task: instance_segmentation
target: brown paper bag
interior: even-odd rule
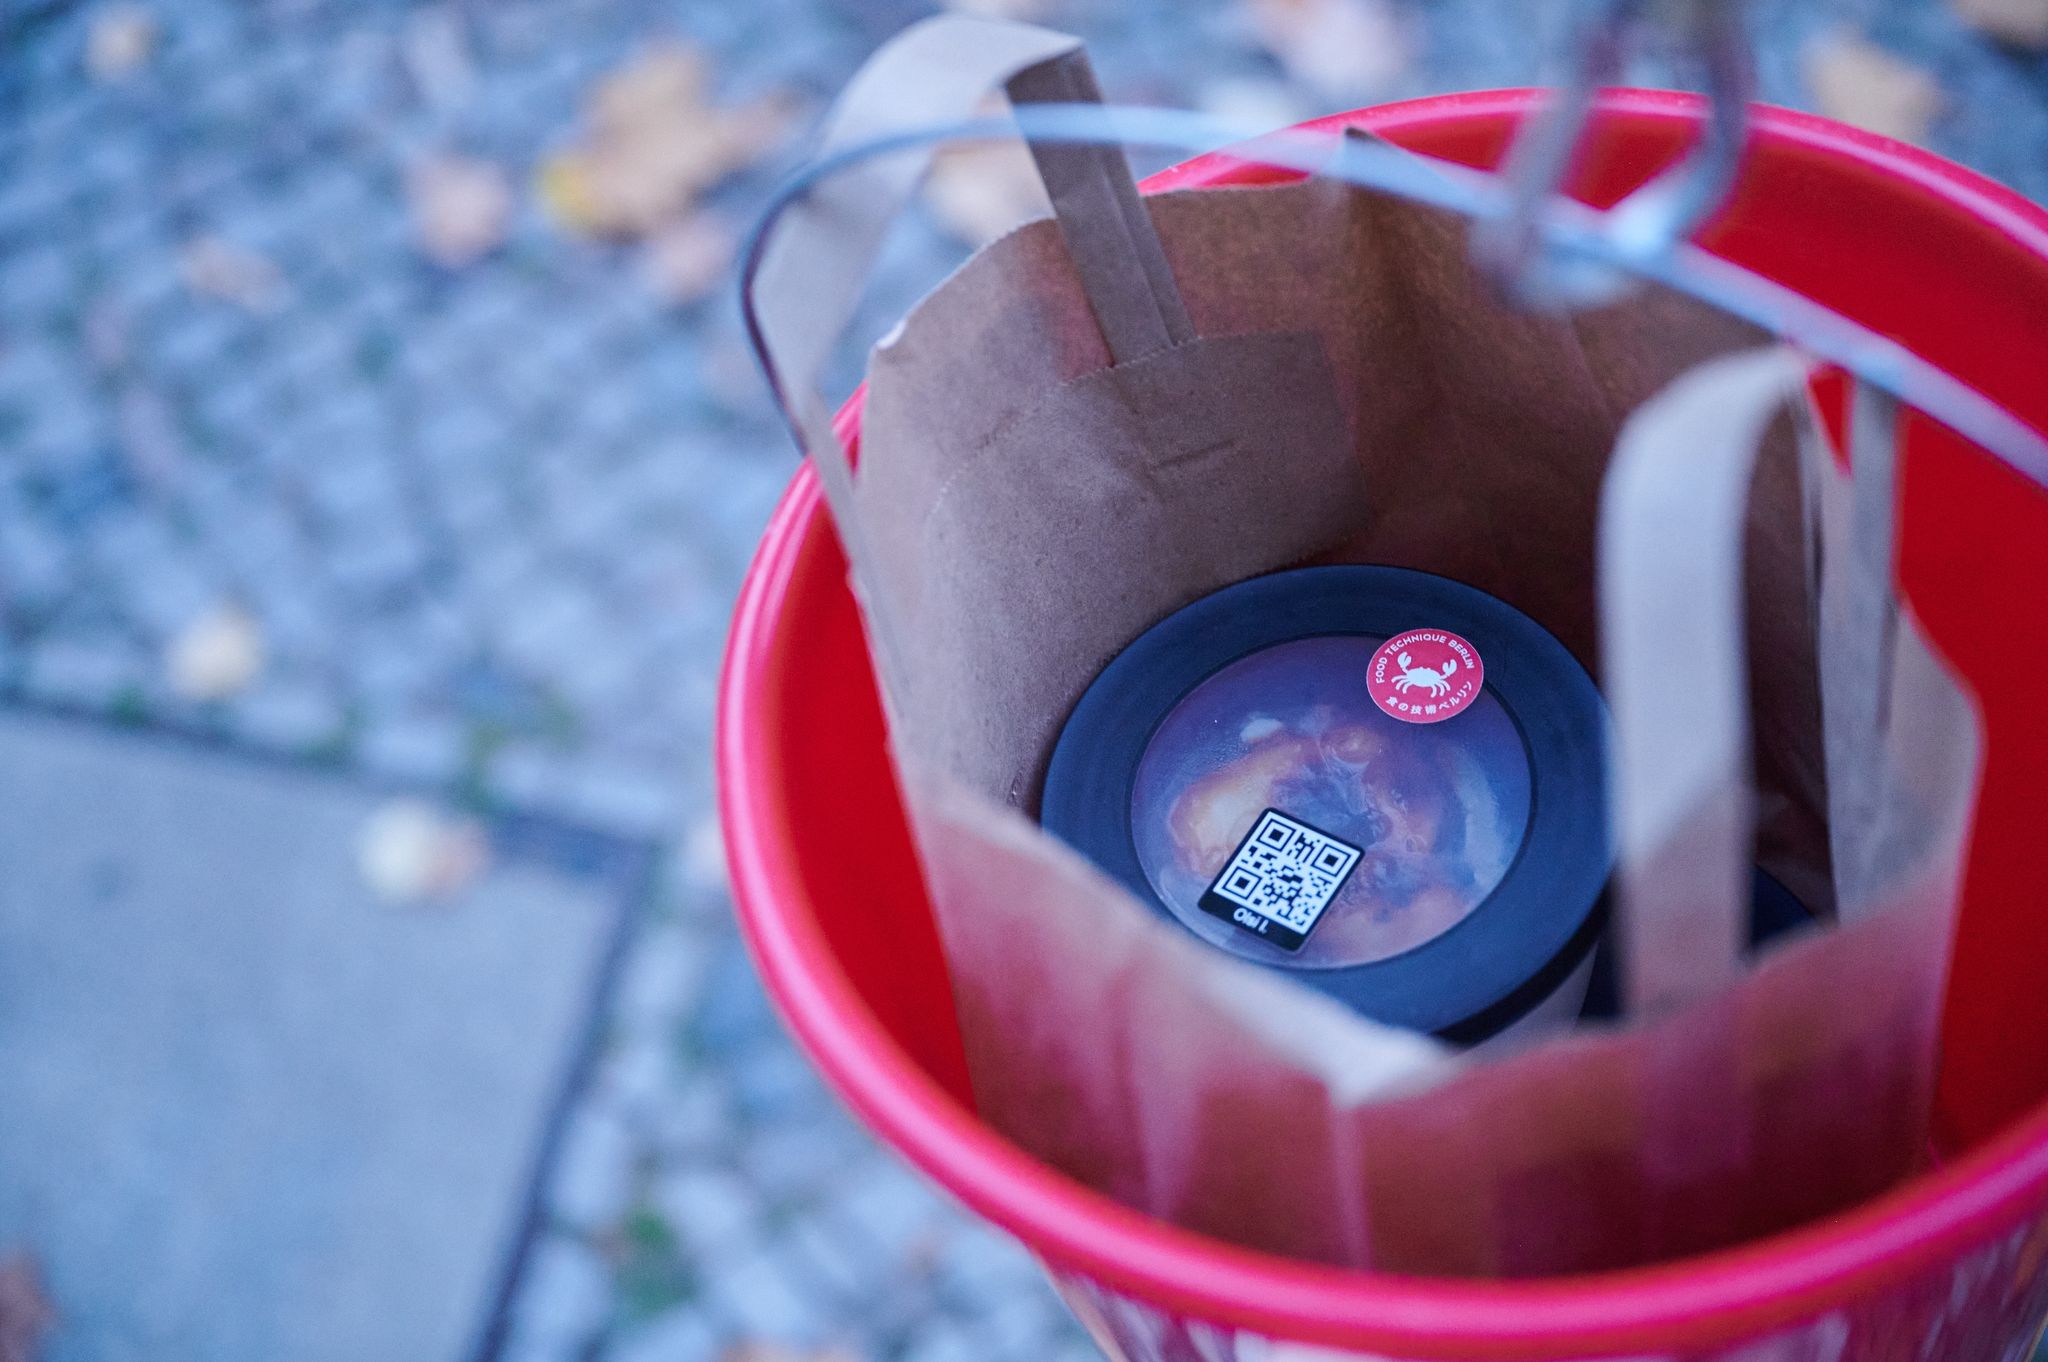
[[[1646,1261],[1773,1229],[1865,1195],[1910,1168],[1919,1151],[1933,1015],[1971,764],[1916,786],[1873,705],[1839,672],[1869,647],[1815,634],[1869,617],[1844,558],[1840,494],[1779,439],[1745,489],[1761,430],[1801,372],[1780,354],[1705,369],[1630,423],[1609,518],[1609,583],[1643,580],[1608,601],[1604,654],[1616,665],[1624,934],[1640,1021],[1504,1057],[1452,1054],[1425,1038],[1384,1028],[1176,932],[1037,829],[1029,814],[1058,724],[1102,664],[1157,618],[1225,584],[1305,561],[1374,561],[1466,580],[1532,615],[1592,667],[1603,652],[1595,580],[1603,477],[1629,416],[1693,366],[1758,342],[1751,328],[1665,292],[1562,321],[1503,311],[1467,264],[1462,227],[1442,214],[1324,181],[1138,198],[1114,149],[1034,147],[1057,214],[992,244],[919,304],[872,356],[857,479],[815,396],[815,379],[918,167],[900,156],[855,167],[796,204],[759,256],[759,331],[847,544],[891,723],[892,744],[950,966],[979,1111],[1027,1151],[1128,1204],[1245,1245],[1320,1261],[1429,1273],[1539,1274]],[[828,150],[958,116],[998,82],[1022,99],[1093,97],[1073,40],[1018,26],[945,18],[912,28],[865,68],[833,114]],[[1846,772],[1894,822],[1900,858],[1869,876],[1855,919],[1744,970],[1733,930],[1752,846],[1808,904],[1830,904],[1829,773]],[[1967,737],[1968,713],[1909,627],[1899,628],[1885,694],[1937,710]],[[1715,493],[1687,527],[1692,554],[1641,528],[1703,488]],[[1810,601],[1810,538],[1839,597]],[[1681,656],[1707,668],[1668,685],[1657,679]],[[1701,686],[1709,725],[1681,703]]]

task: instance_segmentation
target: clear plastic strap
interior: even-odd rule
[[[1648,0],[1607,0],[1595,10],[1575,42],[1569,80],[1525,126],[1510,150],[1503,171],[1512,201],[1508,214],[1486,222],[1473,243],[1480,262],[1516,301],[1544,310],[1565,310],[1613,300],[1628,287],[1629,272],[1595,261],[1558,255],[1548,250],[1538,220],[1560,198],[1586,132],[1599,88],[1619,81],[1631,32],[1644,24]],[[1610,211],[1610,235],[1616,248],[1640,260],[1658,259],[1687,238],[1724,200],[1735,179],[1747,130],[1753,77],[1740,0],[1662,0],[1683,49],[1703,74],[1712,101],[1698,141],[1685,158],[1630,194]]]
[[[1374,140],[1295,131],[1262,134],[1228,121],[1185,111],[1108,106],[1047,104],[1016,109],[1013,120],[977,119],[905,129],[822,155],[778,191],[758,219],[745,256],[741,282],[742,308],[757,355],[801,449],[811,447],[803,426],[830,433],[821,416],[806,422],[804,403],[817,413],[814,388],[798,399],[783,377],[823,364],[792,362],[778,312],[756,305],[773,254],[791,248],[786,217],[799,211],[828,236],[832,225],[827,182],[868,161],[953,142],[1014,138],[1020,129],[1033,144],[1151,146],[1192,153],[1227,145],[1241,159],[1333,179],[1450,211],[1480,222],[1506,218],[1513,210],[1513,198],[1499,177],[1417,155]],[[1540,216],[1536,227],[1552,257],[1608,267],[1676,291],[1754,324],[1837,366],[1983,448],[2038,484],[2048,489],[2048,439],[1968,385],[1897,343],[1774,282],[1683,241],[1648,258],[1632,246],[1612,214],[1566,200],[1554,200]],[[842,325],[848,313],[819,306]]]

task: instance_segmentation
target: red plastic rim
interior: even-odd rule
[[[1172,1312],[1277,1338],[1423,1358],[1468,1359],[1709,1349],[1816,1316],[1936,1267],[2018,1225],[2048,1201],[2048,1109],[1953,1163],[1853,1212],[1766,1241],[1649,1269],[1529,1282],[1458,1281],[1399,1277],[1328,1268],[1256,1254],[1168,1226],[1109,1201],[1028,1157],[980,1122],[894,1044],[831,954],[804,900],[795,847],[778,816],[771,709],[757,684],[773,652],[803,544],[830,529],[809,467],[798,472],[769,525],[741,593],[724,668],[717,725],[720,802],[739,919],[771,993],[804,1047],[856,1113],[914,1164],[976,1212],[1017,1236],[1051,1264]],[[1761,108],[1754,135],[1843,157],[2004,233],[2048,261],[2048,214],[2007,189],[1925,152],[1806,114]],[[1392,137],[1404,127],[1525,113],[1538,92],[1519,90],[1433,97],[1317,120],[1308,129],[1359,126]],[[1693,96],[1618,90],[1603,100],[1605,114],[1695,122],[1701,106]],[[1205,186],[1245,179],[1243,165],[1215,152],[1152,177],[1148,190]],[[858,399],[841,414],[843,436],[857,431]]]

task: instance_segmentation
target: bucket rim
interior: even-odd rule
[[[1228,1245],[1129,1209],[1034,1160],[979,1119],[898,1048],[833,956],[815,919],[780,905],[805,898],[796,847],[778,817],[779,795],[759,773],[776,769],[779,741],[758,683],[781,647],[777,626],[803,561],[834,535],[811,467],[800,467],[775,510],[743,582],[719,685],[715,765],[733,897],[745,942],[784,1020],[841,1098],[900,1155],[974,1212],[1020,1239],[1050,1265],[1177,1314],[1280,1339],[1429,1359],[1528,1358],[1531,1347],[1581,1354],[1707,1348],[1749,1339],[1886,1289],[2013,1229],[2048,1200],[2048,1105],[1946,1166],[1848,1211],[1760,1241],[1652,1266],[1550,1279],[1499,1281],[1409,1277],[1303,1263]],[[1758,105],[1752,137],[1831,153],[1933,197],[2048,260],[2048,213],[2006,187],[1918,148],[1806,113]],[[1331,115],[1299,125],[1305,131],[1363,128],[1385,136],[1409,127],[1524,116],[1545,91],[1510,88],[1434,96]],[[1698,95],[1618,88],[1601,94],[1602,116],[1693,125],[1706,107]],[[1146,191],[1207,187],[1242,180],[1243,164],[1217,151],[1150,176]],[[842,440],[857,441],[862,393],[854,394],[834,423]]]

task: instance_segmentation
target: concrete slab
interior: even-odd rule
[[[519,837],[472,888],[444,906],[394,910],[365,890],[353,864],[358,831],[380,793],[153,737],[0,716],[0,1248],[23,1246],[40,1258],[59,1315],[49,1362],[461,1359],[486,1331],[510,1249],[522,1238],[530,1181],[622,920],[618,865]]]

